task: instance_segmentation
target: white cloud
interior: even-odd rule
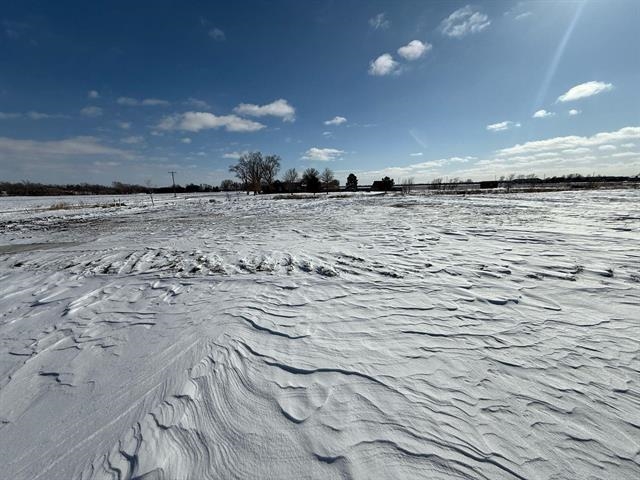
[[[241,115],[245,115],[257,117],[272,116],[282,118],[283,121],[292,122],[295,120],[295,108],[288,103],[286,99],[278,99],[269,104],[263,105],[250,104],[242,103],[234,108],[234,112]]]
[[[611,157],[616,158],[639,158],[640,160],[640,153],[636,152],[617,152],[619,153],[615,153],[611,154]]]
[[[91,90],[87,93],[87,97],[91,99],[96,99],[100,97],[99,92],[95,90]]]
[[[244,119],[235,115],[229,115],[217,116],[211,113],[205,112],[185,112],[187,113],[172,115],[166,117],[155,127],[160,130],[178,130],[194,132],[198,132],[205,129],[211,129],[224,128],[228,131],[233,132],[251,132],[263,129],[265,125],[248,119]]]
[[[500,131],[508,130],[512,128],[516,128],[521,126],[521,124],[516,122],[508,121],[502,121],[504,122],[500,122],[493,124],[487,125],[486,128],[489,131],[495,132]]]
[[[502,157],[516,155],[522,155],[556,150],[573,149],[583,147],[594,147],[607,144],[640,139],[640,127],[625,127],[617,131],[598,133],[590,137],[572,136],[557,137],[548,139],[528,142],[504,149],[498,150],[497,155]]]
[[[334,134],[330,131],[323,131],[322,134],[323,136],[328,137],[332,137],[333,135]]]
[[[400,47],[397,51],[399,55],[409,61],[416,60],[432,49],[432,45],[428,43],[424,43],[418,40],[411,40],[406,46]]]
[[[591,149],[584,147],[577,147],[579,148],[565,149],[560,152],[566,155],[583,155],[589,153],[591,153]]]
[[[94,118],[102,116],[103,112],[102,108],[95,106],[87,106],[80,110],[80,112],[83,116],[90,117]]]
[[[610,83],[606,83],[598,81],[591,81],[577,85],[571,88],[564,94],[558,97],[557,101],[562,102],[574,101],[580,99],[589,97],[603,92],[610,91],[614,86]]]
[[[601,151],[613,151],[617,150],[617,147],[613,145],[607,144],[597,147]]]
[[[187,137],[185,137],[181,139],[181,142],[186,144],[190,144],[192,142],[191,138]]]
[[[347,122],[347,118],[340,116],[335,116],[333,119],[325,121],[324,122],[325,125],[340,125]]]
[[[227,38],[226,37],[225,33],[220,29],[216,27],[211,29],[208,32],[209,37],[213,38],[216,41],[223,41]]]
[[[626,143],[619,145],[623,148],[632,148],[636,146],[636,144],[632,142],[628,142],[630,143]]]
[[[140,100],[135,98],[129,97],[119,97],[117,100],[117,104],[125,106],[167,106],[171,103],[163,99],[150,98]]]
[[[374,30],[383,29],[387,29],[390,25],[390,21],[386,18],[386,14],[384,13],[380,13],[369,19],[369,24]]]
[[[330,148],[321,148],[313,147],[306,151],[302,158],[302,159],[314,161],[332,161],[340,158],[345,152],[341,150]]]
[[[417,152],[413,153],[408,154],[413,157],[423,156],[423,152]]]
[[[581,112],[580,110],[574,109],[570,109],[568,113],[569,113],[570,116],[575,116],[580,114]]]
[[[236,160],[240,158],[242,156],[248,153],[250,153],[246,150],[241,152],[235,151],[222,154],[222,158],[227,159],[231,159]]]
[[[128,158],[132,156],[128,152],[101,144],[97,138],[89,136],[80,136],[62,140],[52,141],[22,140],[3,137],[0,137],[0,158],[17,155],[21,158],[40,158],[58,156],[73,156],[110,155]]]
[[[537,111],[533,114],[532,118],[544,118],[554,116],[555,114],[554,112],[550,112],[543,109]]]
[[[616,175],[635,175],[640,169],[640,152],[628,151],[619,151],[624,146],[635,147],[640,139],[640,127],[626,127],[617,131],[597,133],[586,137],[572,136],[549,138],[497,150],[493,156],[481,159],[473,157],[453,157],[434,160],[430,160],[399,167],[391,167],[380,170],[367,172],[355,172],[363,183],[388,175],[396,179],[410,177],[415,177],[418,182],[427,181],[436,177],[447,177],[471,178],[475,180],[492,179],[499,175],[536,173],[541,176],[560,175],[571,173],[596,173]],[[597,147],[606,145],[618,146],[618,150],[609,148],[600,149]]]
[[[440,28],[442,33],[450,37],[461,38],[468,34],[481,32],[489,26],[491,22],[487,15],[475,10],[469,5],[457,10],[441,22]]]
[[[131,122],[118,122],[117,125],[122,129],[126,130],[130,129],[131,125]]]
[[[144,137],[140,136],[129,136],[122,139],[121,142],[127,144],[139,144],[144,142]]]
[[[393,58],[390,54],[386,53],[381,55],[377,58],[370,62],[369,69],[369,74],[375,76],[383,76],[391,74],[398,70],[398,64]]]

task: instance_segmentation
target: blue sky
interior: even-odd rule
[[[4,2],[0,14],[0,179],[13,181],[131,183],[168,184],[168,170],[178,171],[177,181],[216,184],[229,177],[228,168],[237,154],[251,149],[281,155],[284,168],[333,168],[341,182],[353,171],[363,183],[385,175],[425,182],[439,176],[481,179],[512,173],[548,175],[576,172],[584,173],[633,174],[640,173],[640,32],[640,2],[633,0],[557,2],[432,2],[408,1],[378,2],[350,1],[216,2]]]

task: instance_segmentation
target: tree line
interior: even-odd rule
[[[260,152],[249,152],[240,156],[237,163],[230,166],[229,171],[235,174],[238,181],[227,179],[222,181],[220,189],[224,191],[237,191],[242,190],[255,195],[259,193],[282,193],[307,192],[314,193],[334,191],[340,189],[340,182],[335,177],[334,172],[327,167],[321,172],[314,168],[308,168],[300,173],[293,167],[284,172],[281,179],[277,178],[281,165],[281,158],[277,155],[264,155]],[[347,189],[357,190],[357,177],[351,173],[347,180]]]
[[[170,193],[174,192],[174,186],[160,187],[153,187],[149,185],[128,184],[123,182],[115,181],[110,185],[92,184],[87,183],[71,184],[44,184],[25,180],[20,182],[0,182],[0,191],[2,195],[21,196],[43,196],[66,195],[125,195],[129,194]],[[184,186],[180,185],[175,186],[175,193],[217,192],[221,190],[219,187],[206,184],[196,184],[190,183]]]

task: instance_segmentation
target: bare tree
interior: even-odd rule
[[[333,171],[327,167],[328,168],[325,168],[321,175],[321,180],[324,185],[326,190],[326,194],[328,194],[329,190],[331,184],[334,180],[335,179]]]
[[[400,182],[403,194],[410,194],[413,188],[414,182],[414,177],[408,177],[410,178],[402,179]]]
[[[250,152],[242,155],[239,159],[237,164],[230,166],[230,171],[235,173],[238,178],[243,182],[247,189],[247,194],[251,191],[253,191],[255,196],[260,191],[264,170],[264,163],[262,155],[260,152]]]
[[[281,158],[277,155],[268,155],[263,158],[262,163],[262,179],[268,187],[271,187],[275,179],[280,168],[280,162]]]
[[[286,171],[283,176],[283,182],[285,183],[289,193],[293,194],[294,184],[298,181],[299,177],[298,173],[295,168],[291,168]]]

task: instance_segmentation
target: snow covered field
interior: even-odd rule
[[[293,200],[225,194],[184,199],[164,196],[152,207],[147,196],[124,198],[125,207],[48,210],[58,199],[0,199],[0,477],[9,479],[120,479],[309,478],[640,479],[640,191],[593,191],[589,192],[468,197],[357,196]]]

